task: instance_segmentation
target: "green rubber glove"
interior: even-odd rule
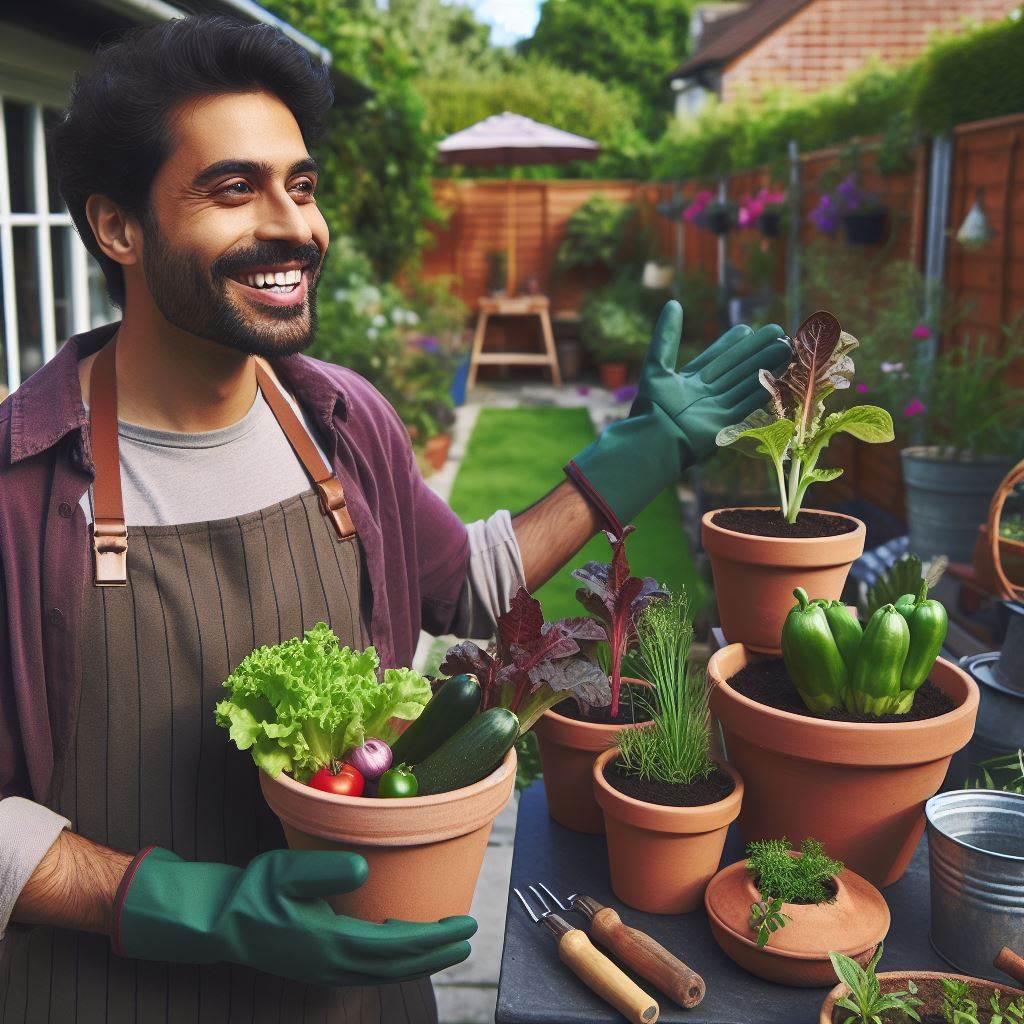
[[[364,857],[343,852],[275,850],[256,856],[245,869],[223,864],[187,862],[165,849],[153,847],[139,854],[125,873],[116,899],[112,940],[115,953],[130,957],[164,962],[201,963],[232,962],[305,983],[334,986],[384,984],[429,975],[467,959],[471,949],[467,940],[476,932],[476,922],[471,917],[452,917],[436,923],[388,922],[377,924],[335,914],[322,897],[353,891],[366,880],[368,869]]]
[[[763,367],[778,375],[790,361],[791,351],[780,326],[768,325],[755,332],[745,325],[735,326],[679,371],[675,371],[684,314],[678,302],[670,300],[662,310],[641,370],[637,394],[628,417],[607,427],[598,438],[565,466],[566,474],[596,506],[616,534],[666,487],[677,482],[684,469],[716,452],[715,437],[722,428],[737,423],[770,400],[757,375]]]

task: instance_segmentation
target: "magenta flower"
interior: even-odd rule
[[[915,340],[928,340],[931,336],[931,331],[928,325],[922,323],[918,325],[912,330],[911,335]]]
[[[589,395],[591,390],[589,386],[584,386],[577,387],[577,393],[581,396],[585,396]]]
[[[696,194],[683,214],[684,221],[693,221],[700,215],[714,198],[713,193],[709,190],[704,190],[700,191]]]
[[[870,389],[867,384],[861,383],[855,384],[855,390],[859,393],[869,393]]]
[[[925,412],[926,407],[919,398],[915,397],[905,406],[902,412],[903,417],[908,419]]]
[[[612,393],[615,401],[621,403],[632,402],[637,393],[637,387],[633,385],[625,385],[616,389]]]

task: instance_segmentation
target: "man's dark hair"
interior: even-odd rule
[[[76,78],[66,112],[51,134],[60,191],[85,246],[101,265],[112,301],[123,307],[125,292],[121,266],[103,254],[89,225],[84,208],[89,195],[103,194],[140,219],[145,218],[152,181],[174,144],[169,117],[181,101],[224,92],[268,91],[278,97],[294,115],[308,148],[320,138],[334,96],[328,68],[270,24],[249,24],[223,16],[196,16],[171,20],[157,26],[131,30],[99,51],[93,70]]]

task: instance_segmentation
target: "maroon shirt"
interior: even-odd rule
[[[94,477],[88,418],[82,400],[77,363],[110,340],[118,325],[114,324],[71,338],[54,357],[0,405],[0,797],[22,795],[43,803],[48,796],[54,772],[73,733],[81,670],[79,645],[84,587],[93,585],[92,550],[80,501]],[[271,362],[279,378],[307,412],[343,486],[364,553],[372,601],[370,632],[384,668],[410,665],[421,626],[439,635],[449,630],[467,574],[469,554],[466,528],[422,480],[404,426],[385,398],[354,372],[298,354]]]

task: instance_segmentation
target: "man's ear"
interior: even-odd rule
[[[137,219],[126,213],[122,207],[106,196],[95,194],[87,198],[85,210],[88,221],[102,252],[115,262],[125,266],[133,265],[141,261],[141,246],[142,236]]]

